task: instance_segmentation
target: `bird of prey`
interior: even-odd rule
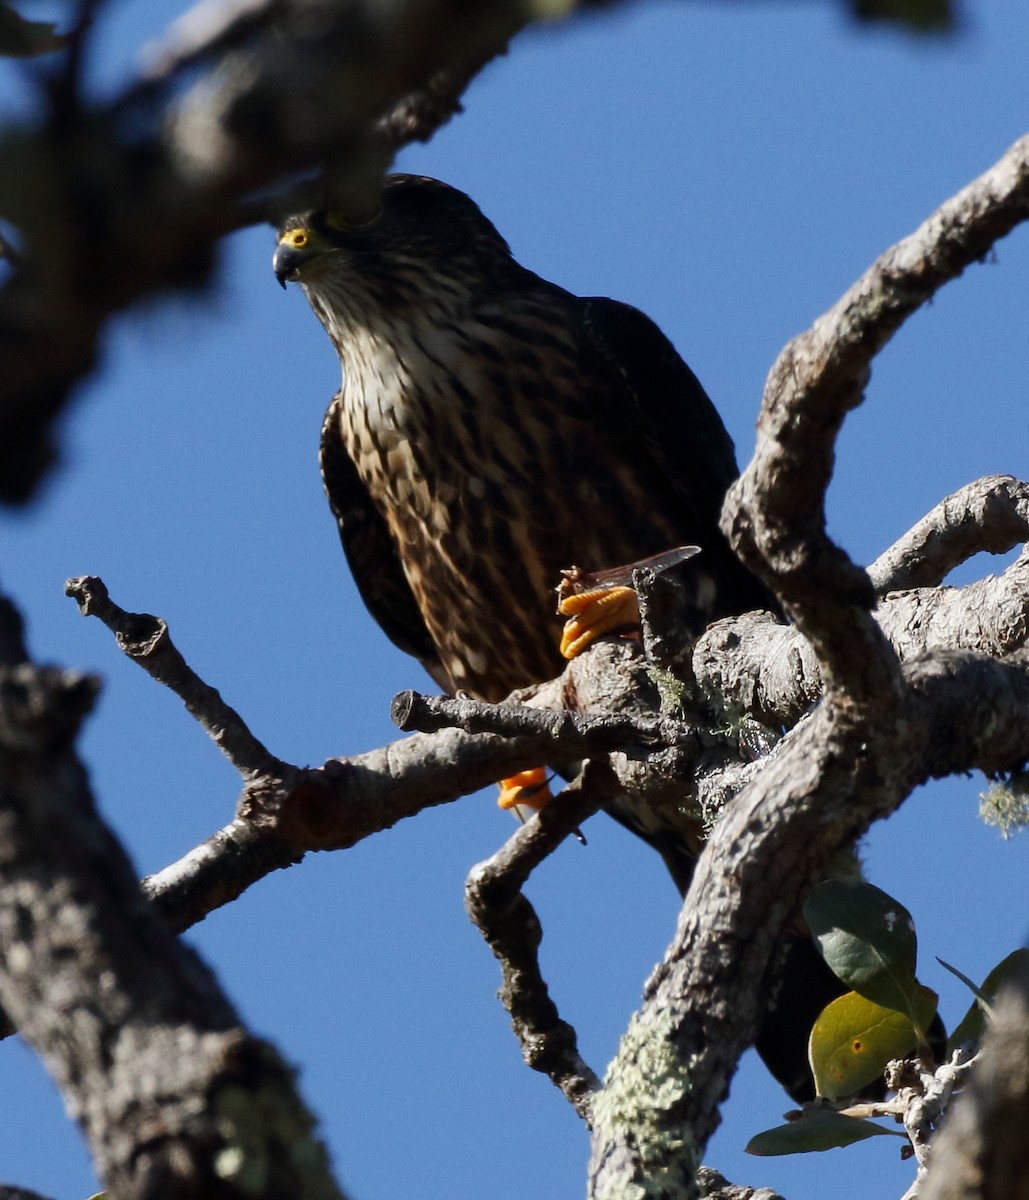
[[[280,232],[273,266],[279,282],[298,281],[339,354],[344,379],[325,416],[321,444],[322,475],[347,558],[364,602],[392,642],[417,658],[443,689],[498,702],[516,688],[555,677],[563,667],[554,592],[564,567],[601,571],[693,542],[702,552],[683,566],[697,633],[718,617],[770,606],[770,595],[733,555],[717,524],[725,492],[738,473],[733,446],[719,416],[694,374],[655,324],[636,308],[603,297],[580,298],[518,265],[499,232],[464,193],[433,179],[396,174],[388,179],[375,218],[357,225],[334,213],[309,213],[287,219]],[[775,1074],[796,1097],[810,1092],[805,1041],[815,1015],[841,988],[807,940],[800,941],[797,988],[806,992],[798,1014],[780,1001],[773,1046],[761,1047]],[[687,885],[696,855],[696,841],[622,811],[614,814],[660,849],[681,889]]]

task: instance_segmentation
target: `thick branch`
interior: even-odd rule
[[[825,535],[823,500],[832,470],[835,437],[847,412],[861,402],[871,360],[910,315],[967,266],[983,257],[996,241],[1029,216],[1029,136],[1016,143],[996,165],[938,209],[915,233],[895,245],[808,331],[788,344],[771,370],[765,391],[754,457],[728,497],[722,523],[744,560],[771,585],[814,648],[832,686],[844,686],[852,700],[876,697],[896,687],[896,663],[868,612],[875,600],[868,578]]]
[[[950,571],[980,552],[1002,554],[1019,544],[1029,541],[1029,484],[1007,476],[990,476],[975,481],[946,498],[874,562],[867,570],[878,595],[914,588],[933,587],[941,583]]]
[[[313,1134],[313,1122],[296,1097],[291,1073],[270,1046],[249,1036],[201,961],[175,938],[141,895],[129,861],[98,817],[72,741],[96,691],[94,680],[24,664],[0,669],[0,1001],[51,1072],[87,1136],[100,1171],[112,1194],[146,1198],[185,1194],[237,1200],[244,1190],[253,1198],[291,1196],[328,1200],[341,1195],[329,1176],[326,1155]],[[241,1189],[241,1179],[263,1178],[267,1182],[256,1190]]]
[[[647,986],[645,1006],[633,1020],[608,1075],[608,1086],[595,1099],[591,1197],[616,1197],[626,1177],[640,1185],[639,1196],[669,1200],[695,1196],[695,1172],[740,1053],[754,1037],[765,993],[765,975],[776,934],[808,889],[871,823],[893,811],[917,783],[932,775],[975,769],[1002,770],[1029,755],[1029,730],[1023,718],[1029,704],[1029,663],[1005,666],[974,655],[939,655],[904,667],[905,706],[899,723],[879,727],[855,717],[851,709],[825,702],[784,738],[753,781],[725,811],[699,860],[673,944]]]
[[[825,534],[824,498],[831,474],[835,438],[846,412],[861,401],[871,359],[910,313],[1029,214],[1029,136],[990,171],[941,208],[920,230],[885,254],[810,331],[791,341],[773,368],[766,387],[754,457],[726,500],[722,525],[748,564],[768,582],[813,648],[827,692],[820,705],[785,737],[759,774],[723,813],[697,865],[674,942],[649,983],[644,1007],[629,1026],[603,1092],[596,1097],[589,1195],[596,1200],[621,1196],[629,1179],[639,1200],[696,1196],[696,1170],[739,1055],[756,1033],[762,990],[777,933],[812,884],[870,823],[894,810],[918,782],[938,773],[977,767],[1001,771],[1029,755],[1029,731],[1024,720],[1029,691],[1025,654],[1014,654],[1008,666],[981,657],[939,653],[903,667],[870,611],[876,601],[870,581]]]
[[[960,588],[932,587],[892,593],[880,601],[873,615],[899,658],[906,661],[940,650],[971,650],[1002,659],[1018,652],[1029,642],[1029,553],[1028,549],[998,577],[991,576]],[[717,622],[696,642],[693,658],[694,671],[703,688],[728,707],[748,712],[769,723],[791,725],[821,696],[825,684],[814,650],[796,627],[779,625],[765,614],[756,613]],[[1007,536],[994,538],[989,529],[980,529],[977,536],[961,535],[967,547],[989,540],[1007,549]]]

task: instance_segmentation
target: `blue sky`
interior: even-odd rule
[[[745,461],[766,371],[786,339],[808,326],[873,259],[1029,129],[1029,23],[1003,0],[969,4],[962,33],[933,43],[853,25],[834,4],[640,4],[524,35],[468,92],[465,112],[428,145],[404,153],[400,167],[442,177],[473,195],[526,265],[576,292],[611,295],[643,307],[674,340],[720,408]],[[125,661],[99,623],[83,621],[61,589],[70,574],[100,573],[121,605],[165,615],[181,650],[280,756],[309,764],[391,740],[388,703],[398,689],[431,686],[366,617],[350,583],[321,492],[316,457],[321,412],[339,382],[336,356],[297,288],[282,294],[271,275],[272,231],[257,228],[227,242],[221,285],[200,304],[160,304],[111,327],[102,366],[65,424],[66,461],[30,512],[0,517],[0,579],[28,613],[32,649],[42,659],[101,672],[106,688],[82,743],[102,808],[144,873],[163,867],[231,817],[238,781],[174,699]],[[319,855],[265,882],[190,933],[253,1029],[274,1039],[294,1064],[354,1200],[390,1200],[406,1192],[449,1200],[554,1200],[582,1194],[588,1142],[578,1120],[550,1083],[525,1068],[497,1000],[497,967],[462,912],[462,879],[511,829],[488,792],[417,818],[342,855]],[[1029,476],[1025,410],[1029,355],[1029,231],[1020,229],[909,323],[876,362],[867,402],[845,425],[829,502],[831,531],[858,560],[867,562],[948,492],[987,472]],[[602,1071],[676,922],[676,896],[656,857],[602,817],[589,822],[589,846],[567,845],[535,875],[528,891],[544,922],[543,961],[553,993],[593,1067]],[[976,819],[979,778],[926,787],[867,840],[868,875],[913,910],[921,937],[920,977],[939,992],[952,1026],[967,1006],[959,985],[934,964],[936,953],[977,978],[1024,938],[1029,840],[1002,841]],[[778,1121],[788,1102],[748,1055],[707,1158],[734,1180],[777,1187],[791,1200],[900,1196],[911,1175],[890,1140],[801,1159],[749,1160],[740,1151],[751,1134]],[[1,1045],[0,1179],[68,1199],[95,1191],[86,1153],[31,1053],[15,1040]],[[109,86],[180,5],[121,0],[100,27],[96,79]],[[977,560],[961,579],[1001,567]]]

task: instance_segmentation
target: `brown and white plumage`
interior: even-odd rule
[[[730,440],[699,383],[658,328],[637,310],[607,299],[576,297],[517,265],[500,236],[467,196],[433,180],[396,175],[384,191],[382,216],[366,230],[336,229],[317,216],[288,221],[277,259],[282,278],[295,271],[340,356],[344,380],[323,427],[322,459],[327,488],[348,557],[369,608],[392,639],[419,657],[442,686],[497,701],[519,686],[552,677],[561,669],[554,592],[560,570],[574,564],[592,571],[632,561],[688,541],[704,549],[688,572],[701,610],[698,622],[766,603],[766,595],[731,555],[716,524],[722,498],[737,470]],[[485,616],[506,591],[510,620],[490,623]]]
[[[519,266],[496,230],[467,196],[435,180],[396,175],[387,182],[378,218],[356,229],[325,213],[291,218],[282,228],[274,265],[279,281],[298,280],[339,353],[343,381],[322,425],[321,460],[326,490],[357,585],[371,613],[394,643],[420,660],[441,686],[493,701],[562,670],[554,591],[564,567],[603,570],[692,542],[703,552],[682,566],[697,630],[716,617],[769,605],[769,594],[734,558],[717,525],[724,493],[738,472],[730,438],[698,381],[659,329],[638,310],[605,298],[579,298]],[[778,1077],[797,1098],[807,1095],[806,1036],[816,1012],[841,988],[805,937],[792,940],[783,998],[771,1011],[759,1046]],[[688,882],[696,852],[695,827],[681,812],[642,813],[623,807],[612,813],[659,849],[681,888]]]

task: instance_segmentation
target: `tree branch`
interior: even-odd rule
[[[730,708],[746,712],[772,724],[792,725],[823,694],[823,674],[814,651],[797,627],[779,625],[766,614],[754,613],[726,619],[710,627],[694,646],[693,669],[704,691]],[[892,593],[879,601],[874,617],[899,658],[905,661],[938,650],[976,650],[1001,659],[1020,651],[1029,637],[1029,548],[998,577],[991,576],[960,588],[927,587]],[[958,542],[971,554],[991,544],[999,552],[1010,548],[1021,520],[1017,505],[1011,510],[995,502],[1006,494],[1017,496],[1029,490],[1029,485],[1012,480],[1003,481],[999,492],[991,492],[988,479],[972,485],[947,500],[903,538],[878,561],[895,563],[899,579],[909,560],[915,573],[935,574],[948,562],[954,567]],[[953,540],[940,523],[956,509],[959,514],[979,509],[986,523],[973,531],[957,517]],[[971,508],[965,509],[960,497],[967,493]],[[938,546],[924,555],[919,548],[926,545]],[[933,540],[931,529],[940,529],[940,540]],[[1000,510],[996,528],[991,516]]]
[[[952,570],[980,552],[1002,554],[1029,539],[1029,485],[1010,476],[988,476],[971,483],[945,499],[875,561],[867,570],[878,596],[893,591],[938,586]]]
[[[256,1200],[287,1195],[319,1200],[342,1197],[328,1173],[327,1157],[294,1090],[292,1074],[271,1046],[248,1035],[201,960],[174,937],[139,891],[130,863],[98,816],[73,742],[97,692],[94,678],[23,664],[0,668],[0,817],[3,851],[0,867],[0,1001],[60,1086],[68,1108],[84,1127],[100,1172],[112,1194],[148,1198],[182,1193],[234,1200],[244,1190]]]
[[[825,534],[824,498],[831,474],[835,438],[846,412],[861,401],[871,359],[910,313],[1029,214],[1029,137],[878,261],[811,330],[790,342],[773,368],[766,387],[754,457],[726,500],[722,526],[747,563],[768,582],[813,648],[827,690],[822,702],[784,738],[759,774],[723,812],[695,869],[672,946],[648,983],[643,1009],[632,1020],[608,1076],[609,1084],[595,1099],[589,1195],[596,1200],[622,1195],[628,1179],[639,1196],[676,1200],[697,1195],[696,1172],[740,1053],[755,1036],[774,938],[810,886],[871,822],[893,811],[920,780],[937,773],[970,768],[1003,769],[1029,756],[1029,730],[1023,721],[1029,686],[1024,653],[1005,666],[980,656],[936,654],[903,667],[870,611],[876,601],[870,581]],[[968,745],[964,720],[983,738],[979,745]]]
[[[833,687],[845,680],[850,701],[871,700],[897,688],[896,661],[868,613],[875,600],[869,579],[825,535],[823,499],[832,471],[834,441],[846,413],[862,401],[871,361],[907,317],[1029,215],[1029,135],[1017,141],[997,164],[938,209],[919,229],[886,252],[811,329],[789,343],[772,367],[765,390],[754,457],[727,497],[722,526],[745,562],[769,584],[813,647]]]
[[[529,734],[550,739],[550,753],[572,758],[582,757],[612,749],[623,749],[634,744],[668,746],[680,745],[695,734],[688,725],[666,718],[646,717],[624,713],[588,713],[536,708],[507,701],[493,704],[468,698],[428,697],[406,690],[395,697],[390,714],[395,724],[403,731],[435,732],[447,728],[459,728],[470,734],[491,733],[510,738]]]
[[[509,1014],[527,1065],[547,1075],[589,1125],[592,1095],[601,1087],[598,1077],[579,1055],[574,1028],[561,1019],[543,978],[537,957],[543,930],[533,907],[520,890],[534,868],[589,816],[593,814],[618,787],[609,769],[597,762],[589,762],[580,776],[553,801],[523,825],[494,856],[472,868],[465,885],[466,909],[501,965],[503,983],[499,995]]]
[[[239,714],[223,701],[219,693],[200,679],[173,644],[165,621],[149,614],[129,613],[111,600],[106,586],[100,578],[87,576],[68,579],[64,593],[75,600],[82,615],[96,617],[111,630],[120,649],[158,682],[169,688],[181,699],[187,710],[208,734],[245,781],[272,775],[282,777],[289,768],[269,752],[251,732]]]
[[[397,704],[408,722],[421,721],[440,731],[412,737],[361,755],[329,760],[321,768],[306,770],[279,760],[251,735],[243,720],[180,656],[162,619],[126,612],[111,600],[101,580],[83,576],[66,587],[84,615],[96,615],[112,630],[121,649],[158,681],[175,690],[193,716],[227,754],[245,781],[235,819],[177,862],[145,880],[144,889],[172,927],[180,931],[234,899],[265,874],[295,864],[310,850],[343,849],[431,806],[450,802],[508,775],[546,761],[575,759],[619,746],[620,773],[627,787],[641,787],[641,762],[650,756],[662,767],[658,777],[674,790],[673,802],[681,805],[683,764],[704,752],[695,729],[655,715],[638,646],[615,642],[571,666],[560,682],[539,690],[532,703],[580,704],[593,710],[588,717],[572,713],[548,713],[521,704],[485,705],[470,701],[436,701],[403,692]],[[457,719],[471,729],[495,729],[494,733],[470,733],[444,727]],[[728,786],[726,774],[714,772],[720,794]]]

